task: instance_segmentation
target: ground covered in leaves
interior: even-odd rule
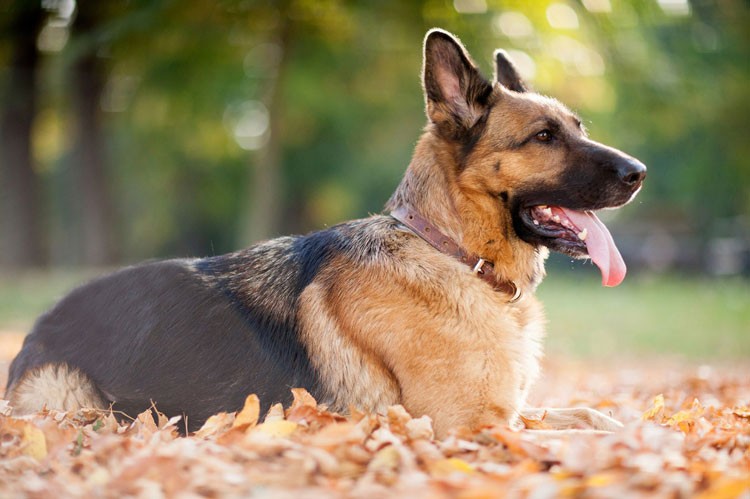
[[[0,497],[57,497],[74,496],[209,497],[257,495],[279,497],[558,497],[629,497],[645,495],[661,497],[750,497],[750,370],[746,367],[680,366],[649,361],[648,366],[591,367],[582,362],[547,362],[545,376],[532,396],[537,406],[592,406],[625,422],[625,428],[616,434],[552,433],[544,430],[544,421],[528,421],[527,425],[541,430],[516,430],[500,426],[474,431],[459,429],[443,441],[434,440],[429,418],[410,416],[400,405],[381,415],[354,412],[346,417],[328,412],[302,390],[294,390],[295,400],[291,407],[274,406],[267,415],[259,414],[257,397],[249,396],[242,412],[213,416],[199,432],[186,438],[176,436],[181,420],[162,417],[156,423],[148,412],[129,423],[118,423],[112,414],[85,411],[74,414],[49,411],[24,419],[0,415]]]

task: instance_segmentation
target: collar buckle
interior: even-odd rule
[[[484,272],[483,265],[488,262],[484,259],[480,257],[477,262],[474,266],[472,270],[472,273],[479,274],[484,274]]]
[[[521,299],[522,295],[522,291],[521,290],[514,282],[510,281],[509,282],[509,283],[514,289],[515,290],[511,299],[507,302],[512,304],[517,302]]]
[[[522,299],[522,292],[514,282],[510,281],[498,280],[494,270],[493,263],[478,256],[469,254],[453,241],[442,233],[433,225],[417,212],[412,210],[405,205],[400,205],[391,212],[391,216],[401,223],[429,244],[442,253],[453,257],[467,265],[473,274],[485,281],[496,291],[510,294],[511,298],[507,303],[514,303]]]

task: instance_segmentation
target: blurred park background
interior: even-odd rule
[[[550,316],[549,341],[552,351],[583,356],[661,354],[742,361],[750,356],[750,8],[747,0],[425,0],[405,1],[283,0],[118,0],[77,2],[73,0],[0,0],[0,331],[24,333],[37,315],[74,285],[108,268],[145,259],[221,254],[279,234],[306,232],[380,211],[402,175],[425,120],[419,76],[422,40],[426,29],[437,26],[458,34],[485,73],[490,75],[492,50],[505,47],[535,90],[559,98],[582,116],[593,138],[627,151],[649,165],[648,181],[634,204],[605,218],[629,266],[629,276],[618,289],[602,289],[594,267],[554,256],[540,291]]]

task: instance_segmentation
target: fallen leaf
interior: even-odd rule
[[[747,497],[750,493],[750,478],[746,478],[742,479],[723,479],[707,490],[698,495],[696,499],[717,499],[740,498]]]
[[[401,435],[407,435],[406,425],[412,418],[411,416],[402,405],[389,406],[386,412],[388,423],[392,432]]]
[[[228,413],[222,412],[211,416],[208,419],[203,425],[194,435],[198,438],[206,438],[215,436],[231,428],[235,418],[234,413]]]
[[[153,415],[152,411],[150,408],[138,414],[133,424],[137,426],[140,432],[145,432],[151,434],[158,431],[158,427]]]
[[[17,419],[12,417],[0,416],[0,457],[15,457],[20,455],[30,457],[36,460],[42,460],[47,454],[47,442],[43,431],[28,420]]]
[[[444,477],[454,473],[471,474],[475,472],[474,468],[467,462],[459,458],[449,458],[436,461],[430,464],[429,469],[431,474],[436,477]]]
[[[23,425],[22,444],[22,452],[26,455],[38,460],[43,459],[47,454],[47,448],[45,436],[43,432],[32,424],[27,423]]]
[[[182,415],[178,415],[170,418],[167,422],[165,426],[166,427],[175,426],[182,420],[183,416]]]
[[[274,420],[269,422],[267,421],[257,426],[252,430],[275,437],[288,437],[298,428],[298,424],[294,422],[285,420]]]
[[[305,441],[315,446],[328,450],[334,449],[343,444],[355,444],[361,442],[360,434],[357,430],[357,426],[351,421],[335,422],[324,427],[321,430],[311,434]]]
[[[302,388],[292,388],[293,401],[290,407],[290,411],[302,406],[317,407],[317,401],[309,393],[306,389]]]
[[[368,469],[370,471],[395,470],[398,466],[400,458],[398,451],[394,446],[387,446],[377,451],[370,462]]]
[[[660,423],[663,417],[664,412],[665,408],[665,402],[663,394],[659,394],[653,398],[650,409],[646,410],[641,416],[642,420],[647,421],[655,421]]]
[[[232,428],[244,429],[250,427],[255,426],[258,422],[260,414],[260,401],[257,395],[251,394],[246,397],[243,408],[236,415],[232,424]]]
[[[248,497],[260,493],[276,497],[567,497],[693,497],[714,498],[750,496],[750,408],[750,374],[738,375],[724,367],[707,370],[696,383],[692,369],[647,365],[625,371],[612,367],[602,370],[589,364],[551,366],[547,382],[533,397],[567,407],[576,399],[599,408],[604,391],[617,402],[608,412],[626,426],[613,434],[584,431],[518,430],[502,425],[478,429],[467,427],[453,429],[445,439],[435,440],[428,417],[412,418],[404,407],[394,406],[380,414],[355,410],[347,417],[332,412],[299,390],[291,407],[274,406],[260,426],[252,396],[238,413],[222,413],[210,418],[196,435],[176,439],[179,417],[156,423],[149,411],[131,423],[119,423],[109,411],[84,410],[72,412],[46,410],[21,418],[0,415],[0,497],[95,497],[103,494],[115,497]],[[542,418],[529,421],[531,427],[546,421]],[[643,394],[662,394],[647,401]]]
[[[611,473],[598,473],[588,477],[584,483],[585,486],[595,488],[604,487],[610,485],[614,483],[618,480],[617,476]]]
[[[434,438],[434,433],[432,425],[432,419],[428,416],[425,415],[421,417],[409,420],[405,425],[406,434],[410,440],[424,439],[431,440]]]
[[[285,413],[282,404],[276,403],[271,406],[268,411],[264,419],[264,423],[285,419]]]
[[[699,418],[704,414],[705,410],[697,398],[693,400],[691,408],[679,411],[666,419],[665,424],[669,426],[677,428],[684,433],[687,434],[693,431]]]
[[[346,418],[330,412],[324,411],[309,405],[301,405],[291,410],[287,411],[286,419],[316,429],[338,421],[344,421]]]

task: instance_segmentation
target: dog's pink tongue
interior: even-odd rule
[[[586,229],[587,235],[585,241],[590,258],[600,269],[602,276],[602,285],[607,286],[617,286],[622,282],[626,274],[626,265],[610,233],[606,227],[595,214],[589,211],[583,212],[560,208],[573,224],[582,231]]]

